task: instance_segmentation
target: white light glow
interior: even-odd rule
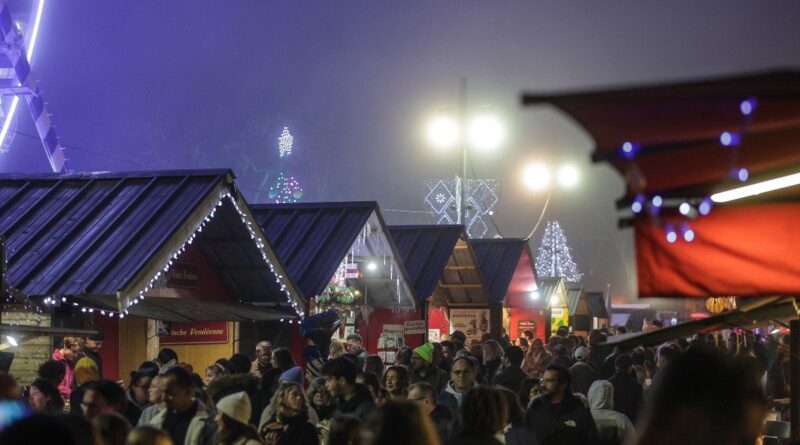
[[[538,191],[542,190],[548,187],[550,183],[550,173],[547,167],[542,164],[532,164],[525,168],[523,172],[523,179],[525,183],[531,190]]]
[[[505,138],[505,129],[502,123],[496,116],[490,115],[482,115],[473,120],[469,127],[469,136],[470,144],[478,149],[486,151],[492,151],[498,148],[503,142]]]
[[[685,216],[689,214],[691,210],[691,206],[689,203],[685,202],[680,204],[679,209],[680,214]]]
[[[530,293],[530,296],[532,300],[538,300],[540,297],[540,295],[538,291],[534,291]]]
[[[575,186],[578,182],[579,178],[578,169],[571,165],[567,165],[560,168],[558,172],[558,180],[561,185],[566,188],[571,188]]]
[[[16,347],[18,346],[18,341],[13,336],[9,335],[7,335],[6,338],[7,341],[11,346]]]
[[[722,203],[777,190],[784,188],[800,185],[800,173],[796,173],[790,175],[749,185],[718,193],[712,195],[711,200],[716,203]]]
[[[366,267],[368,271],[374,272],[375,271],[378,269],[378,265],[374,262],[369,262]]]
[[[458,142],[459,136],[459,129],[458,125],[454,119],[446,116],[438,116],[430,121],[426,129],[426,134],[428,139],[431,144],[438,148],[445,149],[452,148]]]

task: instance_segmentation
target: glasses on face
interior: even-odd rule
[[[548,379],[544,378],[540,380],[540,382],[545,383],[558,383],[558,379]]]
[[[454,371],[450,371],[455,375],[461,375],[468,374],[472,373],[472,370],[452,370]]]

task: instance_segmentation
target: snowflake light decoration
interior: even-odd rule
[[[278,139],[279,145],[279,153],[280,159],[290,155],[292,151],[293,137],[290,133],[288,127],[284,127],[280,136]]]
[[[471,179],[464,181],[459,177],[453,179],[440,179],[428,182],[428,193],[425,200],[433,212],[437,224],[458,224],[460,219],[466,228],[468,235],[473,238],[481,238],[490,237],[489,231],[491,226],[489,219],[493,214],[493,209],[499,200],[498,192],[499,181],[488,179]],[[461,201],[461,188],[464,183],[466,187],[465,191],[466,203],[463,217],[459,218],[459,209]]]

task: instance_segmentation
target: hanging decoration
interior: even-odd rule
[[[301,199],[303,194],[303,190],[298,180],[291,176],[287,176],[281,171],[275,184],[270,187],[268,195],[269,200],[279,204],[282,203],[294,203]]]
[[[710,313],[714,314],[718,314],[734,310],[737,308],[736,297],[730,296],[728,297],[711,297],[707,299],[706,304],[706,308]]]
[[[536,270],[538,276],[544,278],[548,277],[559,278],[563,278],[570,283],[576,283],[581,281],[583,275],[578,269],[577,264],[572,260],[571,250],[567,243],[567,240],[563,230],[557,221],[549,221],[548,220],[535,263]]]
[[[290,133],[288,127],[284,127],[280,136],[278,139],[279,143],[279,155],[281,159],[287,156],[291,155],[292,151],[293,141],[293,137]]]
[[[352,287],[331,283],[324,290],[319,296],[316,301],[318,311],[321,312],[332,310],[336,312],[342,320],[346,320],[352,312],[360,310],[364,303],[363,295],[359,290]]]
[[[427,184],[428,192],[425,201],[433,212],[436,224],[463,224],[470,238],[488,238],[494,235],[492,219],[494,208],[499,201],[499,181],[490,179],[469,179],[465,181],[457,176],[453,179],[440,179],[431,181]],[[462,187],[465,187],[464,194],[466,201],[464,208],[464,215],[461,214]]]

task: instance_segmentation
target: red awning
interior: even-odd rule
[[[550,103],[564,110],[590,133],[596,144],[592,160],[610,162],[627,181],[627,192],[617,204],[626,211],[622,220],[634,221],[640,297],[663,296],[684,296],[701,298],[733,295],[738,297],[800,294],[800,260],[795,256],[800,249],[800,235],[795,228],[800,220],[800,186],[794,187],[715,207],[709,216],[681,216],[674,207],[684,199],[696,204],[712,193],[744,185],[730,176],[732,172],[744,168],[748,169],[751,183],[800,171],[800,70],[743,75],[709,80],[593,92],[547,95],[525,94],[524,104]],[[658,212],[631,214],[629,204],[639,193],[648,199],[657,194],[665,198],[676,198]],[[684,241],[682,234],[688,227],[694,232],[694,241]],[[725,145],[720,137],[726,131],[736,143]],[[674,230],[676,236],[669,242],[666,236],[667,230]]]

